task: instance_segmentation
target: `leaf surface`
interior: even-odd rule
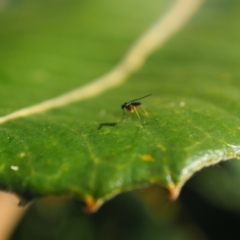
[[[60,196],[65,195],[84,199],[90,211],[96,209],[105,200],[120,192],[157,183],[169,189],[171,199],[176,198],[183,184],[198,170],[223,160],[238,158],[240,153],[239,86],[239,41],[240,35],[237,30],[239,19],[239,2],[222,0],[206,3],[188,25],[162,48],[154,52],[143,67],[124,84],[100,96],[53,110],[7,122],[0,126],[0,185],[2,189],[14,192],[27,199],[52,195]],[[167,9],[167,2],[129,1],[121,2],[117,8],[109,1],[81,3],[64,1],[56,8],[56,1],[29,2],[24,0],[21,6],[2,10],[0,21],[5,21],[8,28],[1,27],[1,48],[3,52],[0,70],[2,100],[0,104],[0,113],[3,115],[58,95],[85,83],[111,69],[122,57],[128,47],[158,16],[160,12]],[[140,100],[150,116],[141,115],[143,127],[136,114],[126,113],[126,120],[119,123],[122,117],[121,105],[125,102],[151,93],[153,96]],[[107,126],[97,129],[100,123],[117,123],[116,126]]]

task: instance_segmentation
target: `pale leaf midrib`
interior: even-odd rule
[[[127,77],[134,72],[139,69],[146,59],[156,48],[160,48],[168,39],[183,27],[192,16],[200,7],[204,0],[176,0],[172,7],[162,16],[145,32],[139,37],[120,62],[114,68],[104,75],[94,80],[90,83],[63,94],[59,96],[22,109],[17,110],[7,115],[0,117],[0,125],[8,121],[19,118],[24,117],[43,112],[70,104],[74,102],[89,98],[97,95],[124,82]]]

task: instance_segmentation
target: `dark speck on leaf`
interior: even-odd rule
[[[102,128],[103,127],[109,126],[113,127],[117,125],[119,123],[101,123],[100,125],[99,123],[98,130]]]

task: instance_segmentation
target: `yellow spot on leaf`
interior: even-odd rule
[[[160,144],[156,144],[158,145],[156,146],[164,152],[166,151],[166,147]]]
[[[23,158],[27,155],[23,152],[22,152],[17,155],[21,158]]]
[[[142,156],[142,160],[145,161],[153,161],[153,159],[151,155],[145,154],[143,155]]]

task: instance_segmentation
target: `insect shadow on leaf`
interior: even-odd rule
[[[99,124],[98,129],[101,129],[102,127],[111,126],[113,127],[117,125],[119,122],[115,122],[117,123],[101,123]]]
[[[144,108],[139,100],[147,97],[152,95],[153,94],[148,94],[148,95],[138,98],[132,100],[124,103],[124,104],[121,105],[121,107],[123,111],[123,115],[122,119],[118,122],[114,123],[103,123],[99,124],[98,129],[102,129],[101,128],[106,126],[110,126],[114,127],[115,126],[119,123],[125,120],[126,115],[126,111],[128,111],[132,113],[135,112],[143,128],[145,128],[142,121],[141,120],[140,116],[137,110],[137,107],[141,105],[141,106],[143,110],[145,115],[147,116],[148,114],[146,110]]]

